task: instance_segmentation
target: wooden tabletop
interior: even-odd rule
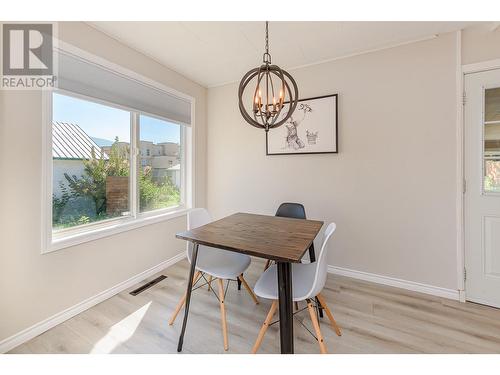
[[[287,262],[299,262],[302,257],[311,244],[323,225],[322,221],[296,219],[244,213],[237,213],[197,228],[176,234],[176,237],[203,245],[210,246],[268,259]]]

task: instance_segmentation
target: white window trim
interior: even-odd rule
[[[113,71],[157,88],[171,94],[187,100],[191,103],[191,122],[190,127],[181,126],[181,145],[182,149],[181,162],[181,199],[182,205],[142,213],[136,212],[131,212],[131,216],[106,220],[60,231],[54,236],[52,229],[52,191],[53,187],[52,134],[52,91],[42,91],[42,167],[42,210],[41,253],[44,254],[113,235],[145,226],[177,218],[186,214],[194,204],[194,192],[195,116],[195,98],[170,88],[132,71],[63,42],[59,40],[58,49],[104,66]],[[78,97],[133,112],[137,110],[118,106],[112,103],[106,103],[98,99],[84,97],[80,95],[59,90],[63,94]],[[138,145],[133,142],[131,137],[131,168],[136,168],[138,152]],[[131,131],[136,133],[135,139],[139,142],[137,122],[136,118],[131,121]],[[137,189],[132,189],[130,199],[134,199],[138,208]],[[182,125],[177,121],[168,120],[171,122]],[[150,116],[147,112],[140,112],[145,115]],[[131,185],[138,182],[133,180]],[[136,175],[135,171],[130,175]]]

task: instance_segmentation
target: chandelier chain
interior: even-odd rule
[[[266,25],[265,42],[265,46],[266,54],[269,54],[269,44],[268,27],[269,21],[266,21]]]

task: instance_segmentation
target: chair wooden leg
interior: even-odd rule
[[[255,304],[259,304],[259,301],[253,291],[247,283],[243,276],[243,274],[241,274],[238,278],[241,282],[252,298],[254,300]]]
[[[278,301],[274,300],[272,304],[267,316],[260,330],[256,341],[252,349],[252,353],[255,354],[258,350],[261,344],[265,334],[269,326],[276,311],[277,307]]]
[[[299,309],[299,307],[298,302],[294,302],[294,306],[296,311],[300,310]]]
[[[321,294],[317,294],[317,299],[320,303],[329,319],[333,328],[338,336],[341,336],[342,334],[340,327],[337,324],[329,308],[326,303],[326,302],[324,298]]]
[[[169,322],[169,325],[173,325],[177,316],[181,309],[184,305],[186,298],[186,293],[185,293],[179,302]],[[201,275],[201,272],[197,270],[193,278],[193,284],[195,284]]]
[[[228,349],[228,343],[227,328],[226,317],[224,301],[224,289],[223,280],[219,279],[217,279],[218,283],[219,293],[220,306],[221,316],[221,321],[223,333],[224,346],[224,350],[227,351]]]
[[[264,268],[264,272],[265,271],[269,268],[271,262],[272,261],[268,259]]]
[[[213,278],[211,274],[209,277],[208,284],[208,291],[212,290],[211,289],[211,283]]]
[[[327,352],[326,346],[319,326],[319,321],[318,323],[316,312],[311,301],[307,299],[307,305],[312,322],[317,338],[320,347],[320,351],[322,354],[326,354]]]

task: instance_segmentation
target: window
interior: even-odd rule
[[[500,88],[485,89],[484,130],[484,191],[487,193],[500,193]]]
[[[65,46],[69,51],[58,49],[58,89],[42,93],[43,103],[44,154],[43,173],[45,179],[42,242],[42,252],[52,251],[181,215],[191,206],[192,192],[192,154],[191,115],[194,103],[193,98],[170,89],[126,69],[80,50]]]
[[[167,214],[185,208],[185,163],[183,151],[186,131],[185,126],[157,117],[103,103],[88,97],[76,96],[68,92],[58,91],[51,94],[52,111],[51,132],[52,175],[51,180],[51,208],[52,218],[49,249],[65,248],[64,241],[77,235],[83,238],[80,242],[84,242],[85,235],[124,223],[130,223]]]
[[[54,93],[52,101],[52,169],[53,173],[52,194],[52,227],[56,233],[62,229],[75,227],[116,218],[132,217],[135,211],[142,213],[181,206],[181,125],[135,112],[129,111],[60,93]],[[134,131],[134,120],[139,134],[139,150],[143,144],[162,149],[164,154],[151,157],[150,148],[146,148],[146,158],[140,152],[137,171],[134,176],[131,153],[134,148],[130,136]],[[134,195],[138,195],[138,209],[132,209],[133,203],[130,198]],[[130,194],[135,190],[137,194]]]

